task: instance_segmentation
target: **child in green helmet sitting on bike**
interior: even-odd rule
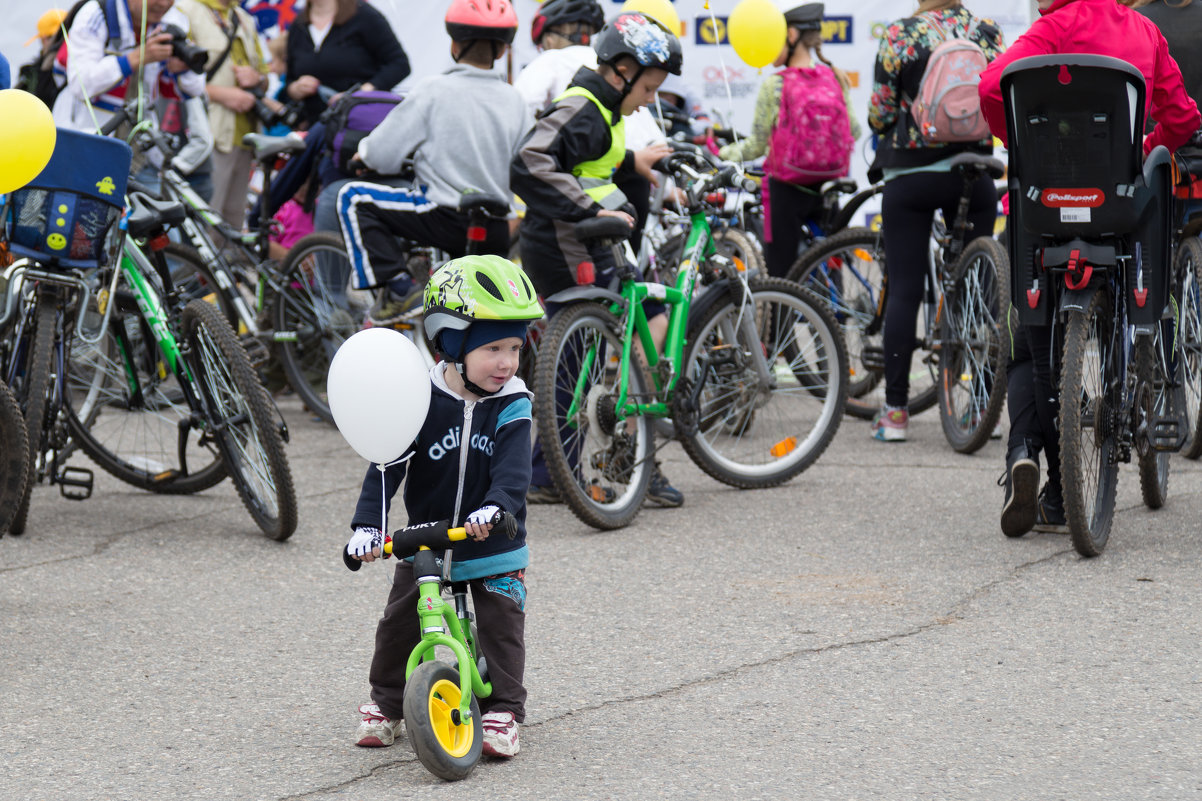
[[[481,701],[484,754],[507,757],[519,753],[518,726],[524,719],[524,644],[525,570],[528,564],[525,496],[530,483],[531,395],[516,373],[528,323],[543,316],[532,285],[516,264],[497,256],[468,256],[448,262],[433,273],[424,293],[425,330],[445,359],[430,370],[432,393],[426,420],[404,461],[385,468],[383,482],[376,465],[369,466],[355,512],[346,553],[368,563],[382,554],[381,512],[408,474],[404,492],[405,512],[410,523],[450,519],[452,526],[465,526],[470,537],[454,547],[450,578],[469,584],[479,628],[479,643],[489,665],[493,692]],[[410,562],[400,560],[377,635],[369,677],[373,702],[358,707],[363,716],[355,737],[358,746],[389,746],[401,730],[407,658],[420,639],[416,609],[418,591]],[[499,510],[512,514],[518,528],[515,538],[490,537],[491,521]]]

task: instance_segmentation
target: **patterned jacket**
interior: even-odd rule
[[[991,143],[988,139],[978,143],[928,143],[923,140],[910,110],[912,100],[916,97],[931,51],[944,40],[941,30],[951,37],[968,38],[977,43],[991,62],[1005,49],[1000,27],[990,19],[974,17],[965,7],[958,6],[895,21],[887,27],[881,40],[875,67],[873,92],[870,103],[868,121],[870,126],[879,136],[876,159],[869,174],[871,178],[883,168],[904,168],[924,166],[964,151],[991,152]],[[938,27],[931,24],[932,19],[938,19]]]

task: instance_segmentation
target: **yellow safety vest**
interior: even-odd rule
[[[627,202],[626,197],[613,182],[613,174],[625,157],[625,119],[619,115],[617,122],[610,125],[611,142],[608,150],[600,158],[575,165],[571,171],[587,195],[604,208],[612,210],[618,209]],[[597,106],[604,119],[612,119],[613,112],[602,104],[588,89],[573,85],[556,98],[555,103],[572,96],[585,97]]]

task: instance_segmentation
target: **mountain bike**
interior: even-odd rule
[[[422,639],[408,657],[403,705],[405,729],[418,759],[432,773],[450,782],[468,777],[482,755],[483,738],[478,700],[492,694],[486,661],[479,648],[476,627],[467,605],[468,583],[448,580],[449,568],[441,554],[467,538],[465,528],[449,528],[449,521],[406,526],[384,540],[384,557],[413,558],[413,573],[419,588],[417,610]],[[504,534],[512,540],[517,531],[515,520],[507,512],[498,512],[493,521],[493,534]],[[357,571],[362,563],[342,549],[342,558],[347,567]],[[439,660],[435,648],[450,649],[450,662]],[[443,589],[450,589],[453,601],[450,605],[442,597]]]
[[[228,474],[250,515],[269,538],[282,541],[295,532],[298,508],[284,446],[288,432],[227,320],[216,306],[200,298],[191,298],[176,286],[166,256],[166,227],[182,222],[186,214],[179,204],[132,193],[121,254],[94,302],[85,306],[71,362],[72,377],[66,401],[71,437],[95,462],[121,480],[144,489],[167,494],[191,493],[213,486]],[[74,369],[87,363],[91,370]]]
[[[1004,355],[1001,343],[1001,323],[1009,306],[1009,258],[990,232],[970,239],[969,207],[973,186],[982,174],[1000,178],[1005,168],[998,160],[973,154],[958,155],[952,169],[961,176],[963,188],[950,229],[937,220],[932,230],[933,253],[928,265],[911,370],[910,414],[916,414],[938,404],[942,428],[950,445],[958,452],[974,453],[994,434],[1005,397]],[[887,287],[882,232],[851,227],[817,243],[800,257],[787,277],[823,297],[835,313],[847,338],[851,367],[848,414],[870,420],[883,403],[879,388],[884,374],[883,331],[887,301]]]
[[[580,520],[602,530],[623,527],[635,517],[645,498],[655,449],[651,421],[671,417],[676,436],[692,460],[712,477],[737,488],[775,487],[803,471],[821,455],[837,431],[847,393],[847,356],[837,322],[819,298],[790,282],[762,277],[749,281],[730,259],[716,252],[703,198],[716,187],[744,185],[741,169],[696,150],[677,150],[667,165],[686,189],[692,225],[674,287],[641,280],[622,254],[629,228],[620,218],[596,217],[576,224],[580,241],[612,249],[617,270],[612,287],[577,286],[546,298],[547,303],[569,304],[553,316],[540,346],[534,381],[536,420],[548,468],[561,496]],[[662,353],[653,342],[643,301],[657,299],[670,309]]]

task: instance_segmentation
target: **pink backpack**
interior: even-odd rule
[[[932,29],[939,32],[944,40],[932,50],[911,109],[923,139],[929,143],[973,142],[991,138],[990,129],[981,111],[978,90],[981,72],[988,66],[988,61],[981,47],[969,38],[950,38],[935,15],[926,18]],[[975,20],[968,32],[969,37],[978,28]]]
[[[816,66],[808,69],[788,68],[781,71],[782,87],[780,114],[771,136],[765,170],[770,177],[793,184],[811,184],[848,175],[854,140],[851,135],[849,117],[841,85],[830,68]]]

